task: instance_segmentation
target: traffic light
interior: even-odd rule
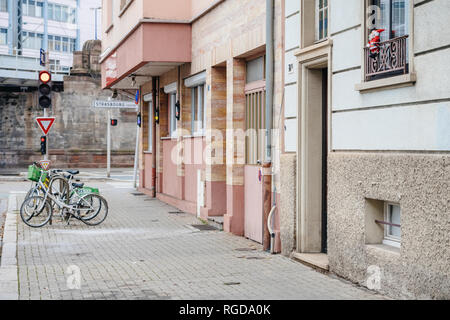
[[[118,122],[118,120],[116,119],[111,119],[111,126],[117,126]]]
[[[45,136],[41,136],[40,143],[41,147],[40,148],[41,154],[44,155],[47,153],[47,137]]]
[[[178,100],[175,105],[175,116],[177,120],[180,120],[180,103]]]
[[[137,124],[140,128],[141,127],[142,121],[142,117],[140,111],[137,116]]]
[[[38,91],[39,97],[38,102],[40,107],[44,109],[47,108],[51,107],[52,100],[51,99],[51,94],[52,90],[51,83],[51,74],[47,71],[41,71],[39,74],[39,82]]]
[[[159,124],[159,108],[155,108],[155,113],[154,117],[156,125],[157,124]]]

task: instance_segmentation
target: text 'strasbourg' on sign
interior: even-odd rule
[[[127,101],[116,101],[98,100],[94,100],[92,104],[93,108],[121,108],[134,109],[138,108],[134,101],[129,102]]]

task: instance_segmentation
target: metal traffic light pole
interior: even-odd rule
[[[44,41],[45,61],[45,70],[49,72],[50,74],[50,68],[49,63],[50,59],[49,58],[48,37],[48,0],[45,0],[43,9],[44,11]],[[44,160],[46,161],[48,160],[49,146],[49,141],[48,136],[47,134],[46,149],[46,153],[44,156]],[[48,117],[48,115],[47,108],[44,108],[44,117]]]
[[[111,164],[111,110],[112,109],[108,108],[108,113],[107,122],[108,120],[107,129],[107,177],[110,178]]]

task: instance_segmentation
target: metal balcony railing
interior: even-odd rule
[[[407,41],[408,35],[399,37],[383,42],[379,42],[379,53],[375,58],[371,57],[371,53],[369,48],[365,48],[365,80],[368,81],[374,80],[374,76],[385,75],[396,72],[407,73]]]

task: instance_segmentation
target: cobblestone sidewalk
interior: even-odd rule
[[[67,226],[56,220],[53,225],[38,229],[29,228],[20,220],[18,224],[18,254],[19,299],[377,299],[382,297],[336,278],[321,274],[301,264],[279,255],[271,255],[262,251],[260,246],[249,240],[218,231],[201,231],[191,226],[200,222],[190,214],[176,214],[176,209],[146,196],[135,196],[125,183],[90,183],[97,185],[108,200],[110,209],[108,219],[99,227],[88,227],[79,222]],[[80,289],[68,289],[67,280],[78,267],[81,275]],[[29,184],[17,182],[12,190],[26,190]],[[0,184],[0,192],[4,192],[5,185]]]

